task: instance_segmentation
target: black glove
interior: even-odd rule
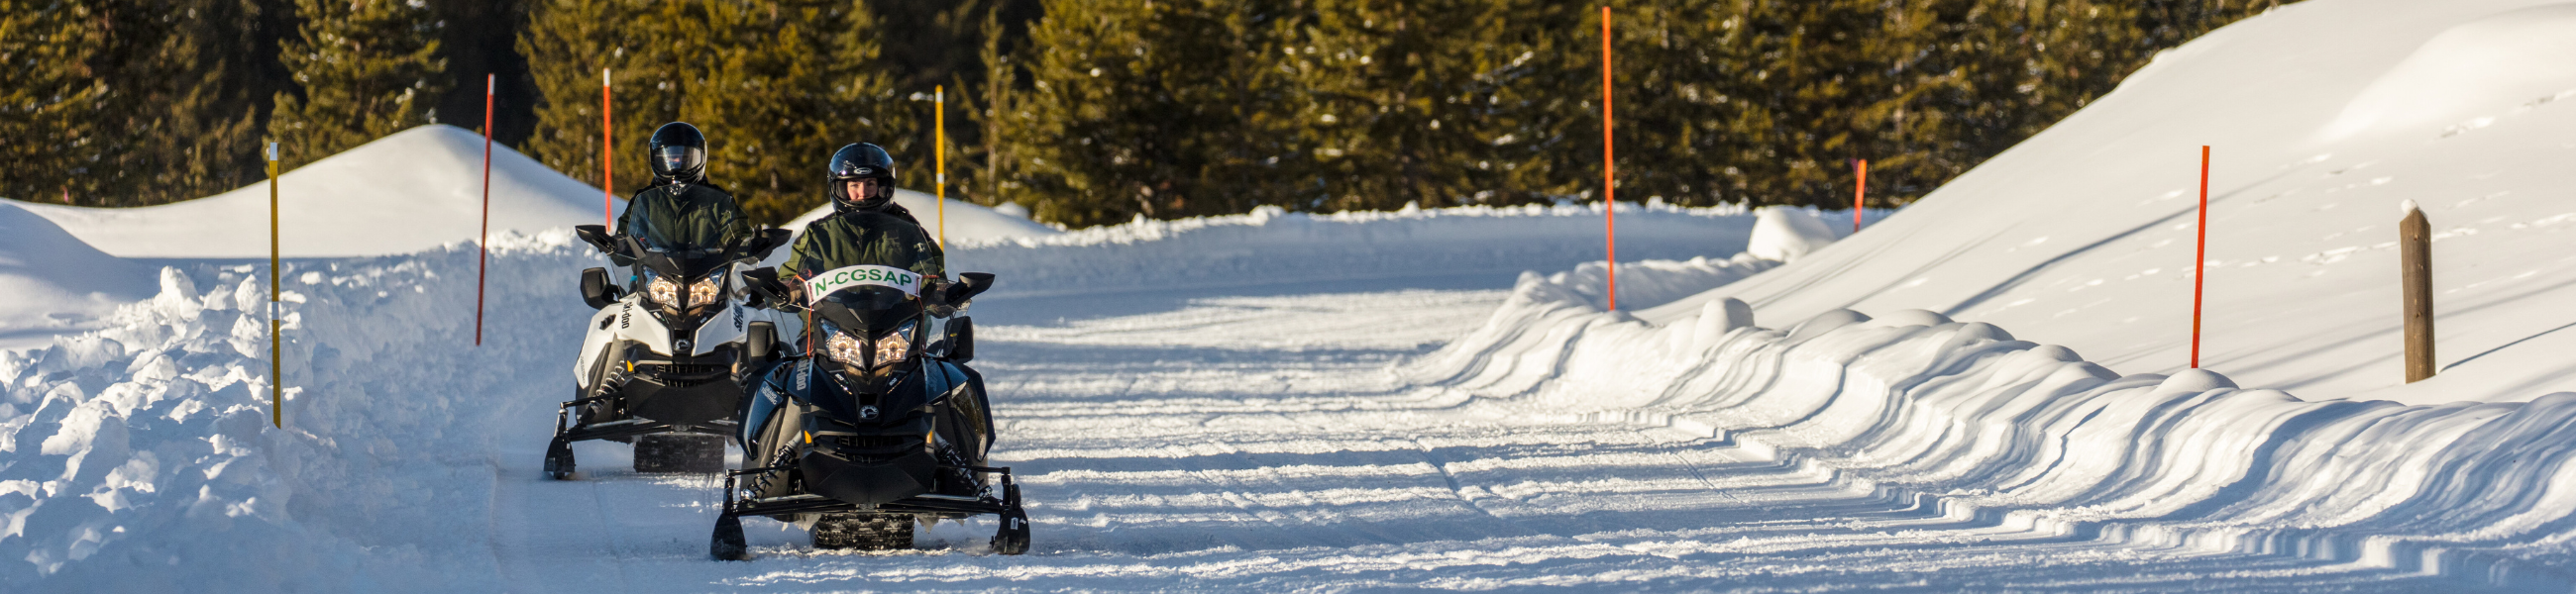
[[[949,302],[954,284],[943,278],[933,277],[924,280],[921,289],[925,310],[933,316],[948,317],[953,316],[957,308]]]

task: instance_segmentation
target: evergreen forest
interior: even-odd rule
[[[758,220],[775,225],[822,203],[822,161],[842,143],[877,142],[903,161],[902,186],[930,189],[934,110],[946,110],[948,195],[986,205],[1020,203],[1039,220],[1075,226],[1244,212],[1261,205],[1316,212],[1595,200],[1601,188],[1602,4],[1521,0],[0,0],[0,198],[97,206],[145,206],[208,196],[262,180],[261,142],[280,141],[289,169],[420,124],[481,128],[486,75],[497,79],[492,135],[499,141],[583,182],[600,185],[601,72],[614,82],[614,183],[623,195],[648,183],[642,142],[661,123],[687,120],[711,136],[710,173]],[[2266,0],[1608,0],[1620,199],[1681,204],[1848,205],[1854,160],[1868,159],[1872,206],[1907,203],[2101,97],[2163,50],[2280,3]]]

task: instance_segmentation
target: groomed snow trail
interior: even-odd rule
[[[293,262],[287,280],[287,427],[268,428],[257,265],[194,264],[162,269],[158,296],[117,310],[107,329],[30,353],[0,352],[0,591],[657,592],[935,590],[1694,590],[2569,591],[2576,524],[2576,395],[2541,396],[2530,403],[2409,407],[2389,403],[2311,402],[2204,374],[2118,376],[2064,348],[2014,340],[2004,329],[1918,311],[1840,312],[1759,327],[1720,306],[1661,325],[1598,309],[1599,264],[1505,283],[1454,229],[1308,244],[1326,255],[1249,248],[1269,282],[1191,282],[1185,270],[1110,291],[1116,266],[1162,262],[1116,255],[1223,248],[1266,233],[1359,237],[1423,222],[1295,218],[1206,228],[996,268],[1039,279],[1086,263],[1101,273],[978,300],[982,358],[1005,430],[995,459],[1022,471],[1038,530],[1032,554],[1005,558],[985,549],[990,525],[942,525],[921,535],[918,550],[878,554],[813,552],[799,529],[759,519],[747,526],[758,561],[726,564],[705,557],[717,482],[708,476],[637,476],[617,444],[582,444],[579,481],[546,481],[537,468],[580,329],[559,323],[586,314],[566,279],[599,259],[560,231],[496,243],[487,342],[471,346],[476,254],[465,245],[405,256]],[[1700,293],[1778,264],[1749,256],[1623,264],[1623,302],[1638,307]],[[1356,270],[1357,252],[1442,253],[1447,272],[1407,260]]]
[[[632,476],[612,447],[584,450],[584,480],[560,483],[537,479],[535,446],[499,464],[502,582],[528,591],[1101,590],[1341,591],[1389,589],[1748,590],[1752,591],[2013,589],[2298,591],[2398,591],[2450,586],[2406,571],[2291,555],[2223,554],[2189,547],[2145,548],[1985,516],[1947,517],[1937,496],[1860,485],[1800,460],[1672,429],[1554,412],[1538,402],[1470,398],[1455,390],[1408,383],[1393,368],[1477,327],[1505,297],[1504,291],[1411,289],[1277,294],[1259,295],[996,300],[983,304],[982,360],[1006,428],[996,459],[1022,472],[1038,529],[1035,550],[1017,558],[989,554],[986,522],[924,531],[916,551],[871,554],[813,552],[799,530],[762,519],[748,523],[758,560],[723,564],[705,559],[711,480]],[[1085,305],[1123,313],[1081,319]],[[1077,318],[1010,324],[1066,312]]]

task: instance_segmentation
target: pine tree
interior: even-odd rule
[[[156,204],[214,194],[248,182],[258,172],[254,125],[257,99],[241,76],[249,69],[235,61],[255,42],[249,32],[258,7],[240,0],[182,0],[159,2],[136,0],[0,2],[0,57],[8,63],[12,78],[0,87],[9,104],[0,108],[0,137],[12,139],[1,151],[20,165],[0,175],[0,196],[45,201],[69,200],[82,205],[125,206]]]
[[[875,141],[906,162],[905,184],[919,184],[929,168],[912,155],[928,142],[919,138],[915,112],[926,113],[927,105],[897,94],[877,65],[877,28],[871,14],[853,5],[816,0],[760,2],[727,0],[648,2],[632,0],[552,0],[532,6],[530,24],[519,41],[543,97],[530,154],[565,174],[596,183],[599,176],[599,70],[614,69],[615,162],[618,194],[628,194],[651,181],[644,148],[653,130],[666,123],[684,120],[709,136],[709,179],[730,190],[752,219],[775,225],[822,204],[825,160],[839,145]]]
[[[1004,47],[1007,35],[997,9],[987,11],[979,31],[980,45],[977,58],[983,72],[972,82],[960,80],[959,106],[976,133],[959,148],[958,170],[972,172],[950,178],[961,181],[956,189],[975,203],[991,206],[1010,201],[1005,191],[1022,187],[1016,182],[1018,158],[1005,148],[1013,131],[1009,115],[1019,109],[1017,88],[1020,70]]]
[[[1027,62],[1033,86],[1013,120],[1024,126],[1007,149],[1024,156],[1031,207],[1038,218],[1070,225],[1092,225],[1142,216],[1160,218],[1241,212],[1262,204],[1309,204],[1319,194],[1294,167],[1298,152],[1294,116],[1298,97],[1281,67],[1299,47],[1289,44],[1299,14],[1287,2],[1202,0],[1064,0],[1047,4],[1049,16],[1032,27]]]
[[[1588,105],[1584,73],[1566,68],[1565,50],[1581,41],[1552,38],[1584,21],[1584,7],[1542,2],[1457,2],[1390,3],[1359,0],[1326,0],[1316,5],[1318,17],[1308,33],[1317,51],[1294,64],[1307,100],[1301,117],[1315,167],[1329,198],[1319,209],[1393,209],[1409,202],[1424,206],[1535,201],[1582,192],[1581,178],[1557,175],[1560,169],[1587,160],[1566,155],[1577,142],[1566,131],[1596,120],[1569,106]]]
[[[441,24],[426,7],[397,0],[297,0],[298,14],[304,19],[298,38],[285,45],[280,57],[302,88],[302,95],[281,92],[275,96],[276,107],[267,126],[270,136],[280,142],[283,167],[296,167],[403,130],[437,121],[430,106],[447,87],[444,60],[437,57]]]
[[[516,42],[519,53],[528,58],[531,76],[540,94],[536,129],[522,149],[531,157],[572,178],[600,186],[603,173],[614,175],[615,193],[625,197],[651,181],[643,144],[655,128],[678,117],[673,90],[674,81],[653,32],[661,23],[645,20],[641,3],[630,0],[540,0],[530,5],[529,22]],[[599,158],[602,152],[600,86],[605,81],[615,86],[613,111],[614,173],[603,172]],[[600,79],[606,69],[611,80]]]
[[[108,85],[94,76],[89,67],[105,47],[106,31],[96,23],[100,17],[88,4],[67,2],[0,0],[0,67],[12,72],[10,84],[0,85],[0,138],[13,139],[0,145],[0,156],[14,165],[0,170],[0,196],[25,201],[54,201],[58,189],[67,193],[69,184],[89,181],[76,179],[106,147],[114,135],[103,127]],[[84,194],[96,189],[84,182]]]

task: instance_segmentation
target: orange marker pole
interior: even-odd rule
[[[2197,229],[2198,236],[2194,274],[2194,298],[2192,318],[2192,338],[2190,366],[2195,369],[2200,368],[2201,339],[2206,253],[2208,193],[2210,158],[2210,147],[2204,145],[2200,173],[2200,199]]]
[[[1861,229],[1866,183],[1866,177],[1868,170],[1868,162],[1865,158],[1856,162],[1855,195],[1853,201],[1853,230],[1855,234]]]
[[[610,70],[603,68],[602,81],[603,142],[601,158],[603,169],[603,204],[604,230],[614,230],[613,193],[613,170],[611,158],[613,154],[611,108]]]
[[[1617,310],[1615,219],[1615,166],[1613,146],[1612,71],[1612,15],[1610,6],[1603,6],[1601,12],[1603,64],[1602,70],[1604,156],[1605,251],[1608,268],[1608,309]]]
[[[487,74],[486,117],[483,130],[485,138],[483,188],[482,225],[478,241],[478,268],[475,337],[475,346],[481,345],[484,314],[484,291],[488,258],[488,245],[491,145],[491,133],[494,91],[497,84],[497,75]]]

